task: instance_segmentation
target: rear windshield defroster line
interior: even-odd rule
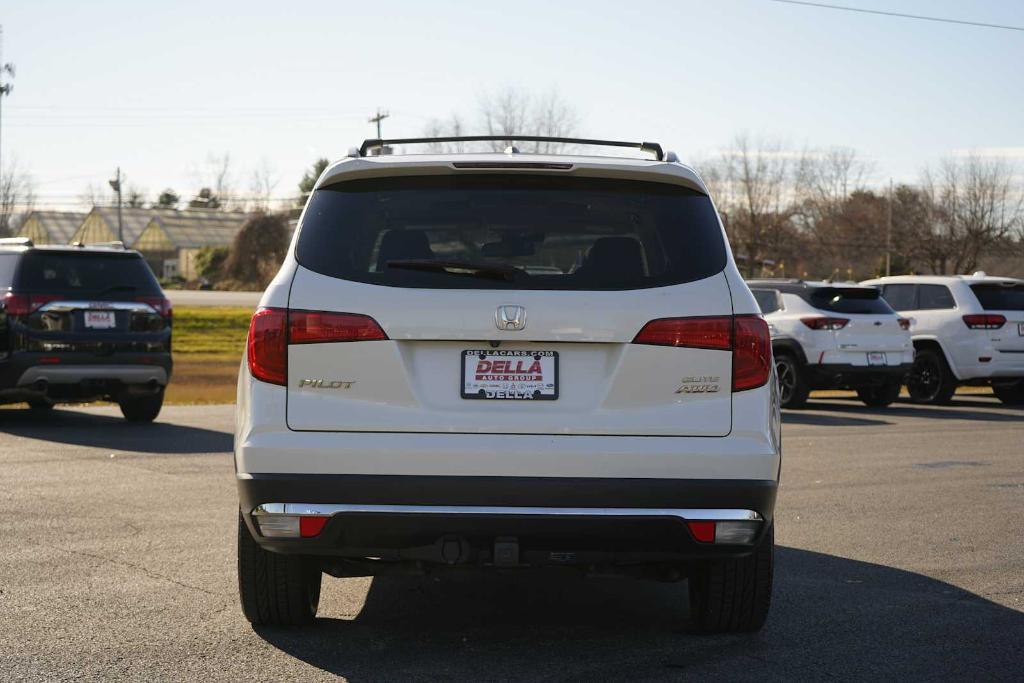
[[[464,289],[619,290],[665,286],[699,280],[723,271],[727,259],[725,241],[710,199],[700,192],[673,184],[517,173],[403,177],[346,181],[315,191],[305,212],[296,251],[298,263],[312,271],[339,279],[397,287]],[[447,263],[446,267],[428,267],[421,264],[432,261]],[[495,272],[511,273],[509,277],[494,277]]]

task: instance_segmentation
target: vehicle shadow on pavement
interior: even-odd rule
[[[48,413],[36,414],[29,410],[8,409],[0,410],[0,432],[52,442],[124,451],[164,454],[188,454],[230,452],[233,447],[233,437],[231,433],[157,421],[149,424],[127,422],[122,417],[76,411],[67,411],[57,408]]]
[[[782,424],[794,424],[824,426],[868,426],[889,425],[893,422],[877,419],[844,415],[833,415],[814,412],[815,405],[810,405],[806,408],[795,410],[785,409],[782,413]]]
[[[699,636],[686,631],[686,585],[512,573],[433,578],[374,578],[361,611],[352,619],[321,617],[313,627],[298,630],[260,629],[258,634],[273,646],[309,664],[351,680],[489,680],[500,679],[647,680],[705,676],[742,680],[900,677],[1014,679],[1024,666],[1024,614],[938,580],[890,567],[781,546],[777,550],[776,589],[769,621],[758,635]],[[328,604],[335,588],[325,579],[324,597]]]
[[[856,400],[830,399],[828,400],[812,400],[801,411],[784,411],[784,418],[798,414],[812,419],[816,417],[841,420],[847,418],[846,414],[867,415],[875,417],[908,417],[946,420],[953,419],[992,422],[1021,422],[1024,416],[1018,406],[1006,406],[1000,403],[977,401],[954,401],[947,405],[942,406],[920,405],[907,402],[899,402],[883,408],[874,408],[866,406]],[[816,414],[816,411],[828,411],[834,413],[844,413],[842,416]],[[812,421],[806,423],[829,425],[833,422]]]

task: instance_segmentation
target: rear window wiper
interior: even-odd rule
[[[452,260],[410,259],[388,260],[385,265],[390,268],[426,271],[431,272],[445,272],[457,275],[509,281],[513,281],[519,276],[528,274],[525,271],[513,266],[493,264],[484,264]]]

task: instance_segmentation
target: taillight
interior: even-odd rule
[[[964,315],[963,319],[967,327],[971,329],[982,329],[989,330],[1001,328],[1006,322],[1006,318],[1002,315],[994,314],[972,314],[968,315]]]
[[[769,328],[764,319],[758,315],[735,316],[735,328],[733,348],[733,391],[741,391],[760,387],[767,382],[771,372],[772,362],[772,352]]]
[[[296,344],[360,341],[386,340],[387,336],[377,322],[372,317],[356,314],[309,311],[290,311],[289,318],[290,343]]]
[[[634,338],[633,343],[654,345],[723,350],[732,350],[733,319],[730,317],[703,317],[659,319],[648,322]]]
[[[265,308],[256,311],[251,320],[247,343],[248,366],[253,377],[264,382],[280,385],[286,384],[287,356],[287,325],[288,313],[286,309],[274,308]]]
[[[136,301],[148,304],[156,310],[158,314],[165,318],[171,318],[173,311],[171,302],[167,298],[158,296],[145,296],[141,297],[136,297]]]
[[[898,322],[900,328],[905,331],[910,329],[911,323],[910,319],[904,318],[898,318],[897,322]]]
[[[257,311],[251,320],[247,344],[247,355],[250,372],[256,379],[273,384],[285,385],[287,372],[287,349],[289,344],[300,344],[378,340],[386,340],[387,336],[376,321],[368,316],[356,314],[310,311],[291,311],[279,308],[264,308]]]
[[[34,312],[47,303],[63,298],[61,295],[32,295],[9,292],[4,298],[4,307],[7,314],[17,316],[28,315]]]
[[[756,315],[657,319],[647,323],[635,337],[632,343],[653,345],[733,351],[732,391],[740,391],[756,388],[767,383],[771,369],[771,346],[769,328],[764,319]]]
[[[811,329],[816,330],[839,330],[843,328],[849,323],[849,319],[835,317],[815,316],[810,317],[804,317],[800,319],[802,323]]]

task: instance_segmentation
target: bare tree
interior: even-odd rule
[[[460,115],[452,113],[446,120],[430,119],[424,131],[424,136],[433,138],[442,137],[456,137],[469,134]],[[466,143],[444,143],[438,142],[428,144],[426,148],[429,153],[461,153],[467,151]]]
[[[15,228],[14,220],[18,213],[29,213],[35,205],[34,183],[30,175],[22,169],[15,159],[0,175],[0,236],[10,236]]]
[[[123,199],[125,206],[133,208],[143,208],[146,203],[146,191],[135,185],[128,185]]]
[[[937,170],[926,168],[923,173],[922,187],[930,200],[932,232],[920,247],[929,270],[937,274],[969,272],[976,268],[982,253],[1019,235],[1024,219],[1024,200],[1018,188],[1013,186],[1015,168],[1003,159],[991,159],[972,154],[962,159],[946,159],[940,163]]]
[[[252,197],[249,208],[254,211],[260,211],[265,212],[270,210],[271,198],[279,180],[274,174],[268,160],[264,157],[253,171],[251,176],[250,189]]]
[[[878,232],[884,224],[885,208],[881,198],[865,189],[865,179],[869,172],[869,167],[852,148],[838,147],[824,150],[805,150],[797,161],[794,174],[794,201],[793,214],[803,233],[813,243],[814,259],[820,266],[827,262],[832,273],[839,270],[869,274],[870,266],[879,247]]]
[[[801,155],[795,168],[794,187],[797,201],[820,214],[833,214],[853,192],[863,190],[865,186],[864,181],[870,170],[869,165],[860,158],[854,148],[838,147],[825,150],[805,150]]]
[[[207,157],[205,162],[201,168],[192,167],[191,175],[199,189],[190,204],[194,208],[202,206],[213,209],[228,209],[235,203],[233,197],[233,173],[230,153],[226,152],[220,155],[211,153]]]
[[[720,160],[719,205],[728,218],[727,228],[731,234],[733,243],[738,246],[740,260],[745,262],[747,276],[758,276],[765,259],[777,254],[787,242],[792,240],[794,230],[791,222],[787,194],[789,171],[789,161],[779,142],[753,141],[745,134],[736,137],[730,148],[724,151]]]
[[[553,89],[539,96],[534,96],[524,90],[508,87],[496,93],[486,94],[480,99],[479,120],[474,126],[488,135],[501,137],[503,139],[486,145],[493,151],[500,151],[513,143],[524,152],[543,153],[557,153],[569,147],[562,143],[538,142],[520,142],[516,136],[570,137],[574,135],[578,124],[578,116],[574,108]],[[429,137],[441,137],[463,135],[467,127],[460,115],[454,114],[445,120],[430,120],[424,134]],[[430,146],[430,150],[436,152],[466,152],[465,145],[458,143],[437,143]]]
[[[78,195],[79,199],[82,203],[91,207],[111,205],[115,203],[114,195],[106,183],[99,185],[90,182],[84,190]]]

